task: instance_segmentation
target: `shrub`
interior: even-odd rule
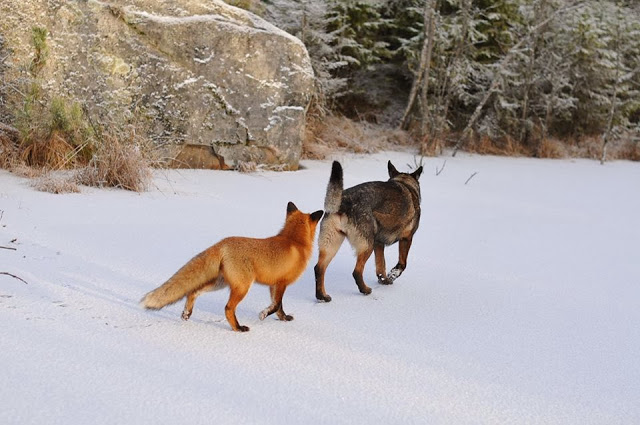
[[[142,154],[139,146],[133,143],[127,144],[122,143],[116,138],[112,136],[105,136],[102,142],[97,148],[88,165],[79,171],[77,175],[77,180],[80,184],[97,187],[114,187],[139,192],[146,190],[151,180],[151,172],[148,160]]]

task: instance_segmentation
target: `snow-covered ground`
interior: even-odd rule
[[[374,293],[361,296],[351,277],[355,259],[346,243],[328,268],[326,288],[334,301],[322,304],[315,301],[313,272],[317,251],[300,280],[284,296],[285,311],[296,318],[290,323],[257,316],[269,303],[269,289],[256,284],[236,311],[240,322],[252,329],[247,333],[233,333],[224,317],[227,290],[200,296],[190,322],[181,321],[182,302],[156,312],[143,310],[138,303],[143,294],[159,285],[196,253],[230,234],[265,238],[276,233],[283,225],[287,201],[292,200],[306,213],[322,208],[331,161],[304,161],[301,172],[281,172],[156,171],[152,189],[145,193],[84,188],[80,194],[54,195],[35,191],[26,180],[0,170],[0,265],[0,271],[23,278],[27,284],[6,274],[0,275],[0,423],[5,424],[441,424],[555,423],[560,424],[640,424],[640,167],[639,163],[524,159],[466,156],[447,159],[445,169],[436,176],[445,158],[426,158],[422,184],[422,223],[414,239],[406,272],[391,286],[377,285],[371,258],[364,275]],[[412,154],[395,152],[342,157],[346,187],[368,180],[386,180],[387,158],[403,171],[415,162]],[[387,265],[396,264],[397,246],[387,248]]]

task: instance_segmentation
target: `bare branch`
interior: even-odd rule
[[[399,126],[400,129],[407,129],[408,123],[409,115],[413,107],[419,91],[422,90],[425,103],[427,87],[429,82],[429,74],[435,27],[435,18],[434,5],[431,0],[425,0],[423,13],[424,23],[424,37],[420,60],[419,68],[411,90],[408,103]],[[426,110],[426,103],[421,106]]]
[[[473,172],[470,176],[465,182],[465,185],[467,185],[467,184],[474,176],[478,174],[478,172]]]
[[[437,176],[441,175],[440,174],[444,169],[446,165],[447,160],[444,160],[444,161],[441,168],[438,171],[438,167],[436,165],[436,171],[435,175]]]
[[[13,274],[6,272],[0,272],[0,275],[7,275],[23,282],[26,284],[28,284],[28,282],[21,278]]]

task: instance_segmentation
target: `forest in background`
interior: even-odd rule
[[[626,159],[640,161],[640,1],[521,0],[225,0],[232,5],[249,10],[302,40],[308,49],[315,77],[314,97],[307,111],[301,158],[314,159],[328,158],[341,150],[364,153],[407,146],[425,156],[457,154],[458,150],[488,154],[550,158],[581,157],[605,160]],[[31,28],[33,54],[22,82],[0,81],[0,167],[36,179],[34,187],[53,193],[78,192],[80,185],[119,187],[138,191],[145,190],[150,180],[150,166],[165,167],[167,162],[136,121],[121,127],[94,121],[74,99],[40,99],[39,71],[46,63],[48,30],[40,26]],[[0,36],[0,76],[9,55]],[[14,106],[3,96],[9,88],[20,95]],[[234,168],[248,173],[265,165],[252,163]],[[51,170],[78,169],[65,177],[53,174]]]
[[[250,10],[301,39],[308,49],[317,79],[317,99],[309,115],[313,129],[313,114],[326,120],[326,114],[374,124],[377,128],[402,130],[420,143],[422,154],[440,154],[445,147],[483,152],[544,157],[583,156],[605,160],[608,151],[610,158],[640,159],[640,4],[636,1],[512,0],[384,0],[372,1],[332,0],[228,0],[232,4]]]

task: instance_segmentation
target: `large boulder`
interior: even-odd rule
[[[148,137],[175,157],[174,165],[216,168],[246,160],[295,170],[300,157],[305,114],[313,89],[313,73],[306,49],[299,40],[249,12],[228,5],[218,0],[135,0],[131,1],[21,0],[3,0],[0,4],[0,34],[6,55],[3,79],[19,78],[35,52],[30,40],[32,26],[47,27],[49,55],[39,77],[45,91],[52,96],[62,96],[81,103],[94,117],[119,116],[129,120],[133,117],[143,123]]]

